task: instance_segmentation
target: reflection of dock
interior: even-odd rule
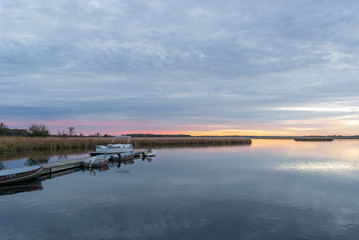
[[[55,172],[44,174],[44,173],[38,178],[42,181],[49,179],[50,179],[58,177],[69,174],[79,171],[83,169],[82,167],[76,167],[78,168],[73,168],[65,170],[63,170]]]

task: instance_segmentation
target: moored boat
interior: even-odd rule
[[[89,152],[90,156],[94,156],[102,154],[116,154],[128,152],[133,151],[133,146],[134,145],[130,144],[130,136],[115,136],[110,144],[106,145],[108,146],[100,145],[96,146],[96,150],[93,152]],[[126,138],[128,139],[126,144],[116,144],[115,141],[119,138]]]
[[[101,155],[93,156],[85,160],[84,159],[83,166],[86,167],[101,167],[108,164],[108,162],[111,156],[107,154],[103,154]]]
[[[130,152],[126,152],[120,153],[118,155],[118,160],[128,160],[134,158],[135,154],[133,151],[128,151]]]
[[[149,149],[141,154],[145,157],[150,157],[155,156],[156,152],[156,150],[154,149]]]
[[[5,184],[19,182],[38,177],[41,173],[42,172],[43,166],[39,165],[33,165],[35,166],[30,166],[19,168],[14,169],[2,170],[0,172],[0,184]]]

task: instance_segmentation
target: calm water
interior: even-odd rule
[[[151,161],[138,159],[120,166],[110,165],[108,170],[101,171],[97,170],[92,174],[88,171],[80,171],[34,183],[38,190],[0,196],[0,239],[150,239],[359,239],[359,141],[353,140],[326,142],[296,142],[292,140],[254,140],[251,146],[157,149],[157,157]]]

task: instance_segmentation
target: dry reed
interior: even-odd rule
[[[86,150],[94,150],[97,145],[106,145],[111,143],[112,137],[70,137],[64,138],[54,137],[40,138],[18,137],[0,137],[0,152],[14,152],[37,151],[53,151],[77,149]],[[177,138],[173,137],[160,137],[158,138],[131,138],[131,142],[134,146],[134,148],[147,148],[181,146],[208,146],[231,145],[247,145],[251,144],[251,140],[247,138],[235,137],[181,137]],[[120,140],[115,143],[125,143],[124,138],[122,142]]]

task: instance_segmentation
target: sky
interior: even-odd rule
[[[0,121],[12,128],[27,128],[32,124],[43,124],[54,134],[68,130],[73,125],[77,134],[114,134],[139,133],[211,135],[359,135],[359,2],[354,0],[295,0],[153,0],[149,1],[131,0],[57,0],[53,1],[31,0],[0,0]]]

